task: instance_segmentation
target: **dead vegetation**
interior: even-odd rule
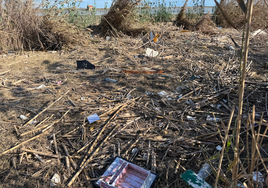
[[[179,13],[176,17],[176,19],[174,22],[175,25],[179,26],[183,26],[183,29],[193,31],[198,30],[204,33],[205,34],[215,35],[217,33],[216,24],[212,21],[211,17],[213,17],[209,14],[205,14],[197,23],[193,23],[189,21],[186,17],[186,10],[188,0],[186,0],[182,8]]]
[[[0,75],[2,82],[0,86],[1,106],[0,110],[1,168],[0,178],[3,186],[8,187],[48,187],[51,179],[55,174],[59,174],[61,181],[57,186],[91,187],[93,182],[100,178],[107,167],[116,156],[121,156],[146,169],[160,174],[155,187],[188,187],[179,176],[190,169],[196,172],[201,169],[203,164],[209,163],[213,173],[205,180],[210,184],[225,187],[245,183],[251,188],[268,184],[264,180],[267,176],[267,120],[268,116],[267,109],[267,82],[268,72],[263,68],[268,58],[266,53],[267,43],[258,35],[251,39],[250,56],[244,73],[247,75],[242,116],[240,138],[237,146],[234,140],[237,123],[241,108],[236,108],[241,102],[238,91],[241,66],[237,55],[228,36],[233,33],[238,39],[242,34],[230,29],[212,33],[215,26],[209,15],[205,15],[197,24],[191,25],[193,31],[198,30],[203,32],[183,32],[178,28],[169,24],[154,25],[150,29],[161,35],[157,42],[143,40],[146,36],[132,38],[123,34],[136,35],[142,30],[133,31],[125,23],[133,4],[115,4],[121,0],[115,2],[111,11],[102,19],[103,35],[109,33],[116,37],[116,43],[96,36],[88,47],[76,47],[69,51],[53,52],[40,60],[38,52],[27,53],[22,57],[3,55],[1,60]],[[57,49],[63,46],[62,41],[66,40],[65,44],[78,44],[77,38],[70,39],[69,32],[76,31],[70,26],[68,33],[64,31],[65,26],[54,27],[58,22],[43,20],[46,39],[39,38],[43,47]],[[76,70],[75,61],[87,58],[96,66],[96,70]],[[160,52],[157,57],[145,57],[144,53],[148,47]],[[237,161],[240,165],[240,175],[232,179],[233,171],[229,171]],[[90,124],[86,117],[96,113],[101,119]],[[253,173],[261,173],[262,179],[253,180]],[[177,21],[186,22],[182,11]],[[221,156],[217,147],[222,145]],[[79,31],[73,34],[83,37]],[[240,151],[237,158],[236,151]],[[15,61],[10,61],[11,56]],[[48,43],[42,43],[48,39]]]
[[[224,33],[217,37],[217,42],[212,42],[211,37],[198,32],[179,33],[178,27],[163,24],[154,26],[155,33],[161,33],[162,28],[167,28],[159,42],[145,45],[141,37],[134,40],[128,36],[117,39],[117,43],[96,37],[96,43],[88,47],[81,47],[75,50],[53,54],[39,55],[40,52],[30,52],[13,61],[9,61],[10,58],[1,58],[1,70],[0,76],[3,81],[0,88],[2,98],[0,111],[1,125],[1,163],[2,171],[0,175],[3,186],[31,186],[39,184],[40,187],[48,187],[51,179],[56,172],[61,178],[60,186],[72,185],[74,187],[90,187],[91,183],[85,181],[100,178],[115,156],[121,156],[148,170],[155,170],[159,175],[159,179],[155,187],[188,187],[179,176],[188,169],[198,172],[207,159],[217,154],[216,146],[223,145],[223,137],[230,136],[235,128],[236,107],[229,131],[227,129],[232,106],[238,106],[238,79],[240,66],[232,51],[225,47],[233,43],[223,39]],[[255,105],[255,122],[260,126],[268,117],[265,112],[261,121],[261,114],[266,111],[265,103],[267,103],[267,79],[259,71],[264,64],[250,64],[247,74],[248,78],[246,84],[244,110],[250,114],[243,117],[242,136],[243,142],[247,143],[246,135],[252,131],[246,120],[254,116],[251,106]],[[227,170],[234,159],[231,146],[229,146],[228,158],[223,158],[222,170],[226,175],[220,177],[219,185],[223,186],[230,181],[231,172]],[[96,66],[97,70],[76,70],[75,60],[86,58]],[[143,55],[146,49],[150,46],[162,53],[158,57],[152,58],[133,55]],[[253,49],[249,61],[261,61],[263,52],[256,53]],[[90,124],[85,118],[95,113],[99,114],[100,120]],[[215,182],[215,176],[211,175],[205,180],[212,186]],[[267,138],[263,136],[262,149],[267,152]],[[265,128],[263,124],[258,135],[265,135]],[[253,44],[261,44],[262,38],[255,38]],[[218,161],[210,162],[217,172]],[[265,175],[265,168],[261,164],[258,170]],[[106,77],[118,81],[115,83],[106,81]],[[250,133],[247,146],[252,147]],[[27,120],[20,119],[21,115],[27,116]],[[242,157],[248,154],[243,150]],[[266,158],[264,151],[261,157]],[[228,34],[235,31],[227,30]],[[256,162],[260,164],[260,158]]]
[[[74,45],[80,45],[84,44],[88,42],[87,37],[79,29],[68,24],[64,22],[54,20],[51,17],[42,15],[40,10],[41,6],[36,6],[33,1],[11,0],[5,1],[0,1],[0,12],[1,16],[0,27],[0,45],[1,51],[6,50],[60,50],[63,46]]]
[[[262,0],[258,0],[254,2],[254,7],[252,15],[252,25],[251,29],[254,30],[267,28],[268,24],[268,13],[267,8],[268,8],[267,4],[263,1]],[[229,1],[227,4],[225,0],[222,0],[220,4],[234,25],[236,27],[239,29],[243,29],[243,27],[245,23],[245,16],[244,12],[241,8],[237,3],[236,1]],[[216,11],[215,15],[216,17],[216,24],[222,27],[230,27],[230,24],[228,24],[222,13],[220,11]]]
[[[114,36],[121,36],[121,32],[130,36],[136,36],[142,34],[140,33],[148,32],[148,28],[144,27],[140,28],[132,28],[133,24],[133,20],[128,19],[129,16],[134,9],[140,2],[140,0],[116,0],[118,1],[114,1],[107,14],[108,15],[104,15],[100,24],[102,35],[106,35],[109,33]]]

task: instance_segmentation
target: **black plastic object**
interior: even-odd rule
[[[77,69],[95,69],[95,66],[86,60],[81,60],[83,61],[77,61]]]

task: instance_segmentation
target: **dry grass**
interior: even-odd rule
[[[43,16],[41,13],[41,5],[35,5],[33,1],[13,0],[0,0],[0,18],[1,16],[0,25],[0,50],[33,50],[31,49],[40,50],[56,50],[60,49],[65,45],[73,44],[78,42],[78,37],[80,38],[79,41],[85,41],[84,37],[77,35],[77,31],[73,29],[67,24],[63,22],[55,21],[51,17],[47,16]]]
[[[252,16],[252,25],[251,29],[254,30],[260,29],[267,28],[268,24],[268,16],[267,5],[262,1],[258,0],[255,4]],[[243,28],[245,15],[244,13],[235,1],[231,1],[230,3],[226,4],[224,2],[222,3],[221,4],[223,8],[234,24],[238,29],[242,29]],[[229,25],[224,18],[220,12],[221,11],[216,11],[216,24],[222,27],[229,27]]]
[[[205,34],[215,34],[216,32],[214,31],[216,27],[215,23],[211,20],[211,16],[210,14],[206,14],[196,23],[197,24],[193,23],[186,18],[186,13],[185,15],[186,9],[186,8],[188,0],[186,0],[186,1],[183,6],[180,12],[179,13],[176,17],[175,24],[178,26],[183,26],[183,29],[188,30],[192,30],[190,31],[197,30],[198,30],[204,33]]]
[[[102,34],[106,36],[107,32],[111,32],[116,36],[120,36],[119,31],[123,32],[125,34],[133,36],[137,36],[143,32],[147,32],[149,30],[148,29],[144,27],[138,28],[132,28],[130,27],[131,23],[133,20],[128,19],[130,14],[132,13],[134,8],[139,4],[140,0],[118,0],[113,3],[113,4],[109,10],[109,11],[102,19],[101,23],[100,23]]]

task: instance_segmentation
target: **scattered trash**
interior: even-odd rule
[[[206,120],[209,121],[215,121],[215,119],[217,123],[218,122],[220,121],[220,118],[215,118],[208,115],[207,116]]]
[[[85,100],[86,98],[85,97],[81,97],[80,100]]]
[[[166,97],[170,95],[165,91],[162,91],[157,94],[161,96],[162,97]]]
[[[153,50],[149,48],[148,49],[147,47],[145,56],[152,57],[154,57],[158,56],[159,53],[158,52]]]
[[[26,120],[28,119],[29,118],[23,115],[20,115],[20,119],[25,120]]]
[[[153,41],[154,37],[153,33],[154,32],[150,31],[150,41]]]
[[[40,89],[46,87],[44,84],[41,85],[35,88],[36,89]]]
[[[219,109],[221,106],[222,105],[217,105],[211,104],[210,106],[214,108],[215,108]]]
[[[25,67],[25,69],[28,69],[28,67]]]
[[[252,32],[251,36],[254,37],[258,35],[264,35],[268,34],[264,31],[260,29],[257,30],[253,32]]]
[[[137,148],[133,148],[132,150],[132,154],[134,154],[139,150]]]
[[[263,174],[258,171],[255,171],[251,174],[253,174],[253,180],[257,182],[264,182],[265,180],[264,176],[263,175]]]
[[[57,84],[61,84],[62,82],[63,81],[58,81]]]
[[[193,81],[194,80],[196,79],[196,76],[194,75],[192,75],[189,80]]]
[[[194,188],[213,188],[213,187],[209,185],[206,181],[194,172],[191,170],[186,171],[183,175],[182,173],[181,177],[189,186],[190,186]],[[203,175],[202,173],[201,175]]]
[[[111,39],[111,37],[110,36],[106,36],[106,41],[110,41]]]
[[[80,69],[95,69],[95,66],[86,60],[81,60],[83,61],[77,61],[77,70]]]
[[[87,117],[87,118],[90,124],[91,123],[95,122],[99,120],[100,120],[99,116],[95,113],[96,114],[93,114]]]
[[[229,48],[229,50],[234,50],[236,49],[232,46],[228,46]]]
[[[183,85],[184,86],[178,86],[176,89],[176,91],[180,93],[184,90],[187,89],[187,86]]]
[[[29,123],[31,125],[36,123],[38,122],[34,120]]]
[[[114,161],[104,173],[101,177],[106,177],[101,179],[96,182],[97,186],[104,187],[114,188],[119,187],[129,187],[130,183],[132,188],[152,188],[157,179],[157,175],[134,164],[127,161],[121,158],[117,157]]]
[[[223,148],[219,145],[215,148],[219,151],[223,150],[221,149]]]
[[[50,182],[50,186],[53,187],[54,187],[61,183],[61,181],[60,177],[57,173],[55,174],[54,175],[51,180]]]
[[[107,81],[116,83],[117,81],[118,80],[107,78],[105,78],[105,81]]]
[[[53,53],[53,54],[58,52],[56,51],[48,51],[49,53]]]
[[[187,116],[187,120],[194,121],[195,121],[195,118],[191,117],[192,116]]]
[[[209,164],[207,163],[205,163],[200,170],[199,169],[198,175],[200,178],[205,179],[209,176],[212,170],[211,169]]]

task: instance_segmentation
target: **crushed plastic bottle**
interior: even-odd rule
[[[198,174],[199,177],[205,180],[210,174],[212,170],[211,169],[209,164],[207,163],[205,163],[199,171]]]

